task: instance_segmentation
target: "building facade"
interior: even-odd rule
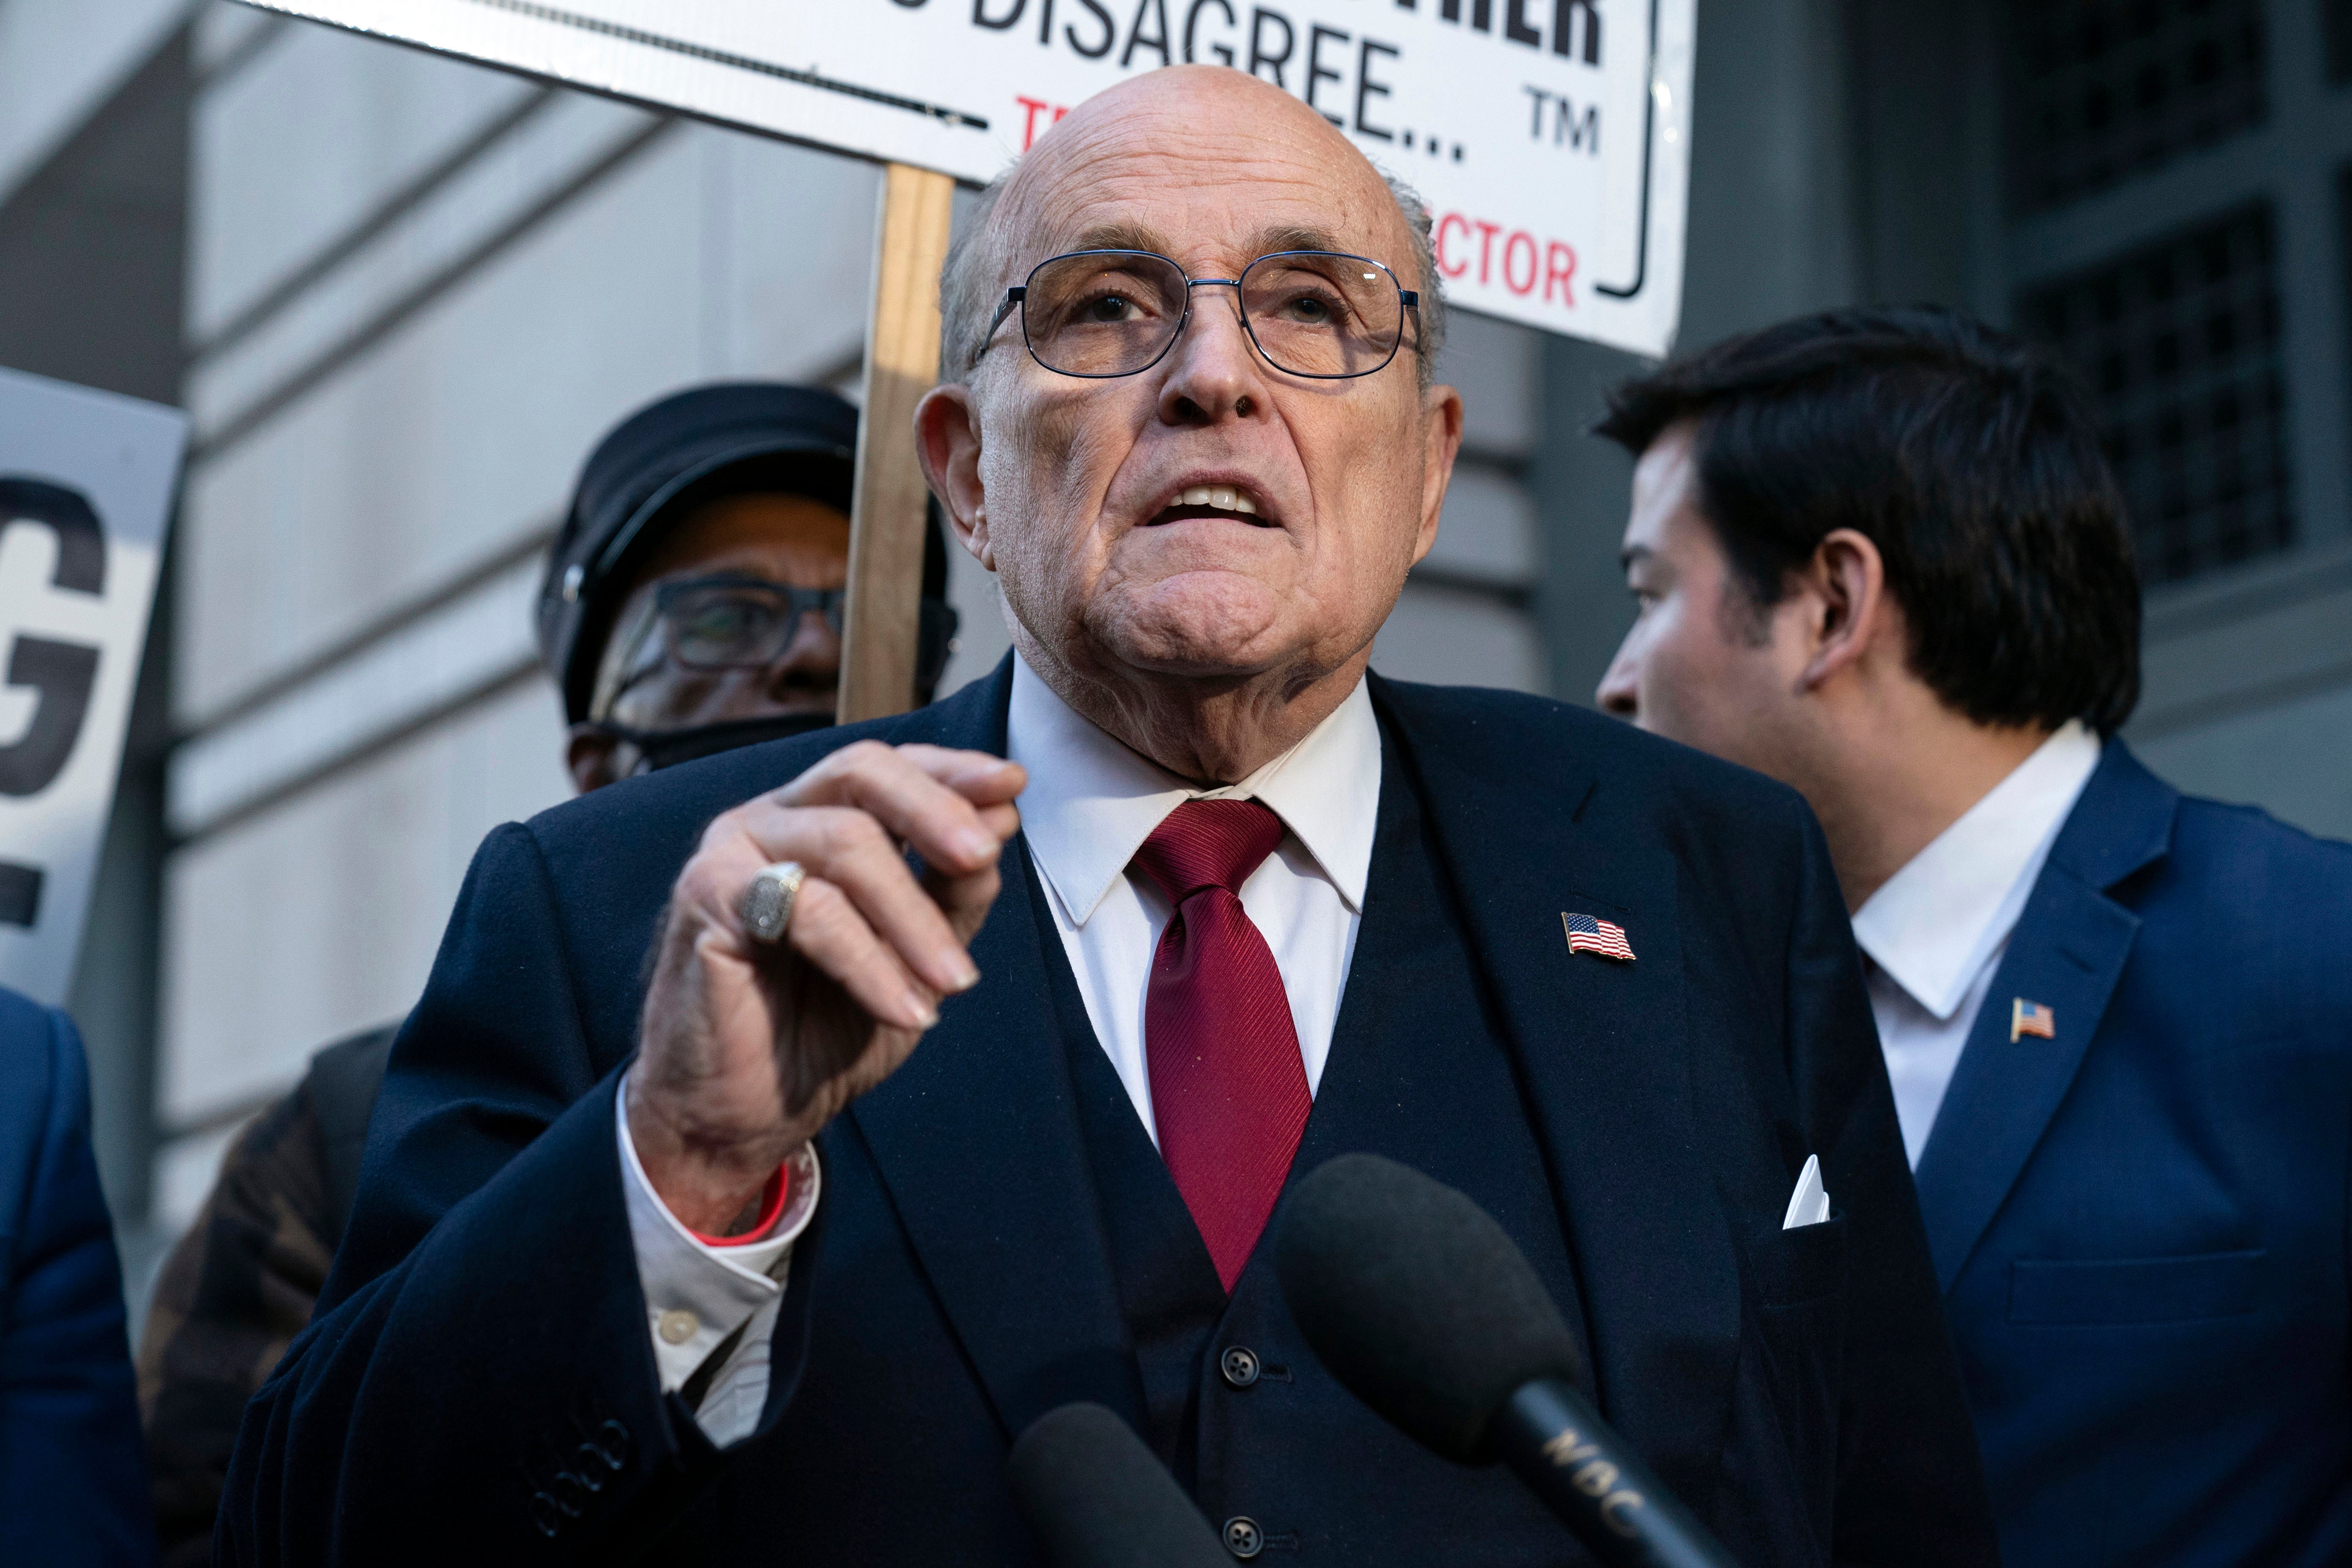
[[[587,447],[634,405],[698,380],[755,375],[857,386],[877,174],[853,161],[664,117],[209,0],[0,0],[0,363],[185,405],[195,439],[91,931],[73,998],[100,1071],[102,1160],[136,1274],[194,1211],[234,1130],[331,1040],[397,1016],[416,995],[471,850],[488,828],[564,798],[559,708],[535,667],[529,616],[541,554]],[[2352,387],[2346,253],[2352,207],[2352,5],[2331,0],[1701,0],[1685,343],[1847,300],[1944,300],[2045,338],[2092,381],[2133,501],[2149,591],[2147,696],[2129,734],[2182,787],[2257,803],[2316,831],[2352,836]],[[1510,686],[1586,701],[1631,613],[1614,558],[1629,465],[1582,433],[1624,356],[1459,314],[1442,373],[1466,394],[1469,436],[1438,545],[1376,647],[1375,667],[1407,679]],[[965,620],[949,688],[990,668],[1007,645],[991,579],[961,561],[950,589]]]

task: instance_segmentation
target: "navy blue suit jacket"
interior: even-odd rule
[[[92,1153],[88,1069],[79,1038],[66,1016],[0,990],[0,1563],[71,1567],[152,1563],[155,1548],[118,1258]]]
[[[760,1431],[721,1454],[658,1384],[621,1191],[612,1096],[635,1037],[648,948],[673,880],[709,819],[861,735],[1003,752],[1010,661],[993,678],[914,715],[751,748],[614,786],[491,836],[468,877],[427,990],[395,1046],[350,1228],[315,1321],[247,1410],[224,1501],[222,1562],[282,1564],[428,1562],[457,1528],[483,1560],[1029,1563],[1035,1556],[1002,1477],[1010,1439],[1055,1405],[1090,1398],[1144,1422],[1135,1326],[1124,1320],[1053,998],[1060,952],[1021,839],[1008,849],[1005,887],[973,947],[983,984],[955,999],[906,1066],[824,1132],[824,1202],[794,1253]],[[1575,1272],[1601,1408],[1752,1568],[1839,1562],[1958,1565],[1991,1560],[1990,1515],[1843,905],[1811,814],[1782,787],[1580,710],[1507,694],[1373,682],[1374,706],[1414,789],[1512,1055]],[[1299,1461],[1253,1484],[1312,1498],[1390,1547],[1359,1561],[1475,1563],[1586,1561],[1539,1516],[1506,1550],[1460,1471],[1385,1428],[1317,1367],[1297,1365],[1279,1395]],[[1640,955],[1630,966],[1568,953],[1559,915],[1580,909],[1619,921]],[[1821,1227],[1780,1229],[1792,1184],[1815,1152],[1842,1212]],[[1487,1138],[1466,1125],[1412,1129],[1427,1148]],[[1339,1563],[1346,1554],[1310,1538],[1285,1561]]]
[[[1916,1171],[1918,1194],[1962,1362],[2011,1568],[2087,1564],[2317,1564],[2352,1562],[2352,1321],[2347,1312],[2352,1179],[2352,847],[2313,839],[2256,811],[2180,796],[2113,741],[2053,846],[1961,1058]],[[2053,1008],[2056,1038],[2009,1037],[2017,998]]]

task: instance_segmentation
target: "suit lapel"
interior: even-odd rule
[[[1025,879],[1031,877],[1024,841],[1016,837],[1004,860],[1004,887],[972,947],[982,984],[940,1006],[941,1020],[898,1072],[848,1112],[876,1160],[903,1228],[1010,1437],[1052,1406],[1081,1397],[1108,1405],[1142,1427],[1133,1358],[1097,1215],[1041,944],[1056,934],[1038,928]],[[940,706],[939,744],[1003,753],[1011,679],[1009,658],[992,679]]]
[[[2177,795],[2140,766],[2120,742],[2112,742],[2063,826],[2018,922],[1966,1044],[1914,1174],[1940,1289],[1948,1292],[2017,1180],[2070,1088],[2128,957],[2140,923],[2137,917],[2106,890],[2166,852]],[[2011,1037],[2013,1006],[2019,1000],[2040,1004],[2054,1013],[2055,1038]]]
[[[1701,1147],[1691,1092],[1674,860],[1661,847],[1605,839],[1575,825],[1579,803],[1608,785],[1587,775],[1548,779],[1540,794],[1528,789],[1523,759],[1490,754],[1496,739],[1418,704],[1412,690],[1375,680],[1373,695],[1395,722],[1408,764],[1415,769],[1444,865],[1526,1079],[1591,1327],[1594,1383],[1605,1414],[1681,1495],[1702,1499],[1717,1483],[1740,1336],[1739,1267]],[[1587,913],[1622,924],[1637,959],[1628,965],[1568,952],[1561,913]]]

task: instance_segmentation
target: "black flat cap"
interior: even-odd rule
[[[567,517],[551,552],[538,606],[538,639],[543,665],[561,690],[568,721],[581,722],[587,715],[603,640],[615,609],[613,594],[629,582],[629,569],[662,537],[663,526],[704,501],[751,489],[803,494],[850,511],[858,416],[856,407],[828,389],[769,383],[727,383],[697,387],[668,395],[632,415],[604,437],[583,465]]]

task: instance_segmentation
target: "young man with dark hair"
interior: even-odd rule
[[[2352,852],[2245,809],[2181,796],[2147,772],[2116,735],[2137,699],[2140,599],[2122,503],[2086,405],[2067,378],[2021,344],[1953,312],[1924,309],[1824,313],[1734,340],[1620,386],[1598,430],[1638,457],[1622,559],[1640,612],[1598,694],[1611,712],[1795,784],[1821,817],[1849,910],[2011,1567],[2111,1563],[2321,1564],[2352,1558],[2352,1363],[2347,1363],[2347,1178],[2352,1158]]]

